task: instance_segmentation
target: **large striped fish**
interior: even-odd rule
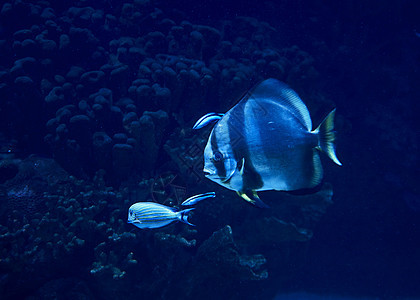
[[[139,202],[132,205],[131,206],[128,211],[128,223],[130,223],[141,229],[148,228],[157,228],[165,226],[175,221],[180,221],[190,225],[195,226],[188,222],[188,214],[193,208],[178,211],[174,208],[166,206],[153,202]]]
[[[193,128],[200,128],[211,122],[217,122],[210,135],[204,151],[204,174],[211,180],[227,188],[235,191],[247,201],[262,207],[266,205],[258,198],[257,191],[271,190],[290,191],[315,187],[322,181],[323,173],[319,155],[320,151],[325,152],[336,164],[341,165],[335,153],[335,143],[334,122],[335,108],[314,131],[312,127],[312,123],[308,109],[300,98],[289,86],[275,79],[267,79],[259,84],[252,90],[236,105],[225,114],[207,114],[209,120],[201,118]]]

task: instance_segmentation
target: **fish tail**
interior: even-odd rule
[[[192,226],[196,226],[195,225],[189,222],[188,219],[188,215],[189,217],[188,213],[193,210],[195,209],[193,208],[189,208],[191,209],[186,209],[179,212],[179,219],[180,221]]]
[[[338,165],[342,165],[338,159],[335,152],[335,145],[336,135],[334,129],[334,121],[335,113],[336,109],[333,109],[321,123],[313,132],[314,133],[318,134],[319,140],[317,148],[328,155],[328,157],[332,160]]]

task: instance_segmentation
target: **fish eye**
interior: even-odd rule
[[[222,160],[223,158],[223,154],[221,152],[217,151],[216,151],[213,156],[213,160],[216,162],[218,162]]]

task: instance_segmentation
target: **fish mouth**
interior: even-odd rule
[[[217,174],[215,174],[215,173],[205,169],[203,169],[203,174],[204,172],[205,177],[212,177]]]
[[[210,172],[206,170],[203,170],[204,176],[212,180],[218,180],[222,183],[224,183],[228,182],[231,178],[233,176],[224,177],[220,177],[214,172]]]

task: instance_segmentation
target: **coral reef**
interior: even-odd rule
[[[166,15],[147,1],[136,1],[122,5],[114,14],[100,9],[98,5],[78,7],[48,7],[46,1],[35,4],[18,1],[4,4],[1,14],[3,26],[13,33],[3,41],[2,45],[10,60],[4,60],[1,69],[3,81],[2,90],[7,101],[3,106],[12,106],[17,120],[33,120],[34,128],[28,127],[30,143],[45,131],[45,141],[57,161],[67,170],[76,176],[91,178],[98,169],[106,169],[109,182],[120,182],[133,173],[152,174],[157,162],[156,158],[163,144],[165,127],[170,124],[173,129],[193,122],[196,117],[208,109],[224,111],[232,105],[244,91],[263,78],[272,77],[291,81],[312,78],[313,69],[311,57],[296,48],[278,50],[270,46],[270,35],[275,31],[266,23],[261,23],[251,18],[239,17],[233,21],[227,21],[219,28],[193,24],[177,16]],[[121,156],[126,155],[136,157],[148,157],[130,167],[121,166]],[[26,22],[17,24],[13,20],[29,11],[32,15]],[[41,105],[44,109],[36,118],[30,113]],[[118,140],[121,133],[127,136],[127,141]],[[47,128],[38,128],[43,119]],[[160,112],[158,116],[145,111]],[[13,95],[21,100],[12,102]]]
[[[147,298],[177,299],[181,297],[194,299],[211,295],[233,299],[241,297],[231,287],[270,280],[270,271],[286,264],[287,259],[300,260],[301,252],[292,253],[313,235],[311,229],[331,202],[331,189],[327,184],[316,194],[304,197],[282,195],[280,200],[268,196],[272,210],[263,212],[247,205],[230,192],[203,180],[202,170],[202,154],[208,131],[192,133],[190,129],[196,118],[209,111],[227,111],[245,91],[264,78],[273,77],[291,82],[300,87],[316,79],[317,75],[311,56],[296,47],[277,49],[270,43],[274,28],[253,18],[241,17],[212,26],[191,23],[179,12],[161,10],[148,1],[121,3],[114,1],[77,1],[73,4],[15,0],[4,3],[0,12],[0,24],[5,34],[0,41],[0,98],[0,126],[10,129],[3,139],[18,141],[18,147],[26,153],[50,153],[54,160],[35,156],[1,156],[0,173],[0,293],[9,298],[33,297],[38,298],[54,297],[63,293],[79,298],[116,299],[140,294]],[[126,211],[132,202],[150,200],[177,207],[187,194],[201,193],[211,189],[217,192],[218,198],[198,205],[191,219],[198,229],[176,224],[154,231],[136,229],[126,223]],[[288,254],[272,260],[273,253],[280,250]]]

